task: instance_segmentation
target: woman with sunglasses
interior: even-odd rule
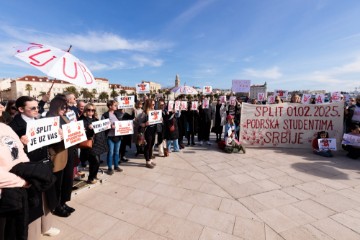
[[[144,149],[144,154],[146,162],[146,167],[152,169],[152,168],[157,165],[151,160],[154,158],[153,153],[153,148],[155,143],[156,125],[156,124],[151,125],[150,126],[148,121],[149,117],[149,111],[150,111],[154,110],[155,102],[153,99],[146,99],[144,107],[144,111],[142,114],[138,116],[138,124],[142,129],[143,132],[144,130],[145,139],[146,143]]]
[[[90,103],[84,107],[83,113],[78,120],[83,120],[87,138],[88,140],[91,139],[93,140],[93,144],[91,148],[81,149],[81,156],[88,160],[89,164],[89,169],[88,184],[94,184],[98,181],[97,174],[99,169],[100,163],[100,158],[99,156],[103,153],[107,151],[106,147],[102,152],[95,151],[105,145],[104,142],[100,141],[99,137],[103,132],[96,134],[94,132],[92,123],[98,120],[96,112],[96,108],[94,104]]]
[[[4,112],[3,113],[3,117],[4,123],[9,124],[13,119],[18,112],[18,111],[15,104],[15,100],[9,100],[7,104]]]
[[[38,116],[38,102],[34,98],[26,96],[22,96],[16,100],[15,105],[19,112],[10,123],[9,125],[19,137],[21,141],[24,145],[24,149],[31,163],[32,162],[39,162],[48,159],[48,150],[47,146],[45,146],[30,152],[27,151],[27,145],[29,140],[26,134],[27,123],[31,121],[35,121]],[[33,208],[30,212],[29,239],[37,239],[36,235],[37,237],[41,233],[48,236],[54,236],[59,234],[60,230],[52,227],[53,218],[51,213],[51,209],[55,209],[57,205],[57,200],[52,193],[54,193],[55,189],[54,187],[44,193],[38,192],[37,195],[39,202],[38,206]]]
[[[72,186],[73,182],[72,171],[73,167],[70,166],[74,163],[68,163],[68,149],[65,149],[64,142],[63,141],[56,143],[48,146],[50,158],[53,162],[54,166],[53,170],[54,174],[57,178],[55,185],[57,198],[58,198],[58,204],[52,214],[62,217],[67,217],[76,210],[68,206],[66,202],[70,200],[71,196]],[[61,96],[57,96],[51,100],[49,110],[46,115],[48,117],[53,117],[60,116],[60,126],[69,123],[69,121],[65,114],[68,108],[67,103],[65,98]],[[68,173],[67,169],[71,169],[71,178]]]

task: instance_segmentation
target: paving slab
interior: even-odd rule
[[[145,168],[143,156],[136,156],[129,148],[127,156],[131,161],[122,165],[124,172],[111,175],[102,175],[103,181],[87,189],[74,193],[71,201],[67,203],[77,210],[67,218],[54,217],[53,225],[62,231],[59,235],[51,238],[42,236],[40,240],[51,239],[111,239],[134,240],[139,239],[154,240],[176,239],[217,240],[262,239],[266,240],[327,239],[360,239],[360,161],[349,160],[342,151],[335,152],[334,158],[324,158],[315,155],[308,149],[248,148],[246,154],[228,154],[221,151],[214,145],[187,147],[179,153],[172,152],[168,158],[156,157],[157,166],[153,169]]]

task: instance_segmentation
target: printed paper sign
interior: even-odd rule
[[[51,144],[56,143],[61,141],[61,138],[59,134],[59,117],[51,117],[49,118],[44,118],[32,121],[27,122],[26,134],[27,138],[28,136],[29,142],[27,145],[27,151],[30,152],[34,150]]]
[[[323,94],[316,94],[315,97],[315,102],[316,104],[320,104],[325,103],[325,95]]]
[[[198,110],[198,101],[192,101],[191,104],[191,110]]]
[[[278,96],[282,99],[286,99],[288,96],[288,91],[286,90],[274,90],[274,95],[277,96]]]
[[[133,128],[133,121],[131,120],[128,120],[124,121],[118,121],[114,122],[115,124],[115,136],[129,135],[134,133]]]
[[[173,100],[169,100],[168,105],[168,112],[174,112],[174,101]]]
[[[75,112],[72,110],[68,110],[70,111],[66,112],[66,114],[65,114],[67,118],[68,118],[70,122],[75,122],[77,121],[77,117]]]
[[[187,110],[187,101],[181,101],[180,110]]]
[[[209,107],[209,99],[206,98],[202,100],[202,108],[204,109],[208,109]]]
[[[180,110],[181,101],[175,101],[174,112],[175,110],[175,112]]]
[[[148,83],[138,83],[140,84],[136,84],[136,91],[138,94],[145,93],[150,93],[150,84]]]
[[[219,99],[220,97],[220,102],[221,104],[225,104],[226,102],[226,96],[220,96]]]
[[[265,100],[265,93],[258,93],[257,100],[261,102]]]
[[[148,119],[149,125],[157,124],[158,123],[162,123],[162,110],[152,110],[154,111],[149,111],[149,121]]]
[[[341,93],[339,92],[332,92],[331,94],[331,98],[332,102],[338,102],[342,101],[341,97]]]
[[[360,135],[346,134],[345,135],[344,133],[343,138],[342,144],[355,146],[360,147]]]
[[[274,104],[275,102],[275,96],[268,96],[268,101],[266,101],[270,104]]]
[[[204,86],[203,89],[203,95],[207,95],[212,93],[212,86]]]
[[[318,143],[319,149],[320,151],[329,150],[336,150],[336,139],[334,138],[325,138],[323,139],[318,139]]]
[[[230,105],[235,106],[236,104],[236,97],[235,96],[231,96],[229,100],[230,104]]]
[[[302,96],[301,103],[306,104],[310,104],[311,96],[313,95],[309,94],[303,94]]]
[[[93,129],[95,134],[106,130],[111,129],[111,123],[109,119],[102,119],[104,120],[100,120],[92,123]]]
[[[63,136],[64,140],[65,148],[68,148],[75,145],[79,143],[87,140],[87,137],[86,137],[84,125],[82,119],[81,121],[73,122],[71,122],[62,126],[63,132]]]
[[[246,93],[250,92],[250,88],[251,80],[232,80],[232,91],[235,92],[239,92]]]
[[[118,109],[130,108],[134,108],[135,106],[135,96],[119,96],[115,98],[115,102],[116,100],[118,103]]]
[[[240,125],[240,139],[241,143],[255,147],[269,147],[302,148],[310,149],[313,140],[318,132],[323,131],[328,132],[330,137],[337,139],[336,143],[340,145],[343,135],[342,131],[343,127],[343,115],[344,117],[343,103],[339,102],[327,103],[319,105],[313,104],[294,104],[290,103],[263,105],[257,105],[242,103]]]

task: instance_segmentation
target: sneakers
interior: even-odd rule
[[[153,169],[155,166],[153,164],[146,162],[146,168],[148,168]]]
[[[60,232],[60,230],[56,228],[52,227],[49,229],[49,230],[42,234],[45,236],[49,236],[50,237],[58,235]]]
[[[119,167],[115,167],[114,171],[115,170],[117,172],[124,172],[122,171],[124,170]]]
[[[209,141],[205,142],[208,144],[206,145],[211,145],[213,144]]]

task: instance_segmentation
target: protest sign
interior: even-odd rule
[[[356,147],[360,147],[360,135],[346,134],[345,135],[344,133],[343,138],[342,144],[356,146]]]
[[[27,122],[26,133],[27,138],[28,136],[29,142],[27,145],[27,151],[30,152],[34,150],[51,144],[56,143],[61,141],[61,138],[59,134],[59,121],[60,121],[59,117],[49,117]]]
[[[221,104],[225,104],[226,102],[226,96],[219,96],[220,102]]]
[[[332,102],[338,102],[342,101],[341,97],[341,93],[339,92],[332,92],[331,94],[331,98]]]
[[[208,109],[209,107],[209,99],[206,98],[202,100],[202,108],[204,109]]]
[[[203,89],[203,95],[207,95],[212,93],[212,86],[204,86]]]
[[[148,83],[138,83],[140,84],[136,84],[136,90],[137,94],[146,93],[150,93],[150,84]]]
[[[191,110],[198,110],[198,101],[192,101],[191,104]]]
[[[130,108],[134,108],[135,106],[135,96],[119,96],[115,98],[115,102],[116,100],[118,103],[118,109]]]
[[[288,91],[286,90],[274,90],[274,95],[277,96],[278,96],[282,99],[287,99],[288,95]]]
[[[175,111],[179,111],[180,109],[181,101],[175,101],[174,110]]]
[[[323,94],[316,94],[315,97],[315,102],[316,104],[320,104],[325,103],[325,95]]]
[[[149,125],[160,123],[162,122],[162,110],[152,110],[154,111],[149,111],[149,120],[148,118]]]
[[[261,102],[265,100],[265,93],[258,93],[257,96],[257,100]]]
[[[62,126],[63,132],[63,136],[64,140],[65,148],[68,148],[75,145],[79,143],[87,140],[87,138],[85,132],[83,121],[81,120],[82,121],[72,122],[71,122]]]
[[[115,121],[115,136],[128,135],[132,134],[134,133],[133,128],[133,121],[131,120],[127,120],[125,121]]]
[[[274,104],[275,102],[275,96],[268,96],[268,101],[266,101],[270,104]]]
[[[311,96],[313,95],[309,94],[303,94],[302,96],[301,103],[306,104],[310,104]]]
[[[235,106],[236,104],[236,97],[235,96],[231,96],[229,100],[230,104],[230,105]]]
[[[174,112],[174,101],[173,100],[169,100],[168,103],[168,111],[170,112]]]
[[[266,105],[255,105],[243,103],[241,109],[240,130],[240,141],[246,145],[257,146],[276,147],[311,148],[312,141],[317,135],[318,131],[327,131],[330,137],[337,139],[337,143],[341,143],[343,124],[343,105],[340,103],[328,103],[320,105],[312,104],[306,105],[290,103]]]
[[[187,110],[187,101],[181,101],[180,110]]]
[[[109,119],[104,119],[102,120],[96,121],[92,123],[93,129],[95,134],[109,129],[111,128],[111,123]]]
[[[75,112],[73,110],[69,110],[69,111],[65,113],[66,117],[68,118],[70,122],[75,122],[77,121],[77,117]]]
[[[332,138],[324,138],[322,139],[318,139],[318,143],[319,149],[320,151],[331,150],[336,150],[336,139]]]
[[[235,92],[241,92],[245,93],[250,92],[250,88],[251,80],[232,80],[232,91]]]

